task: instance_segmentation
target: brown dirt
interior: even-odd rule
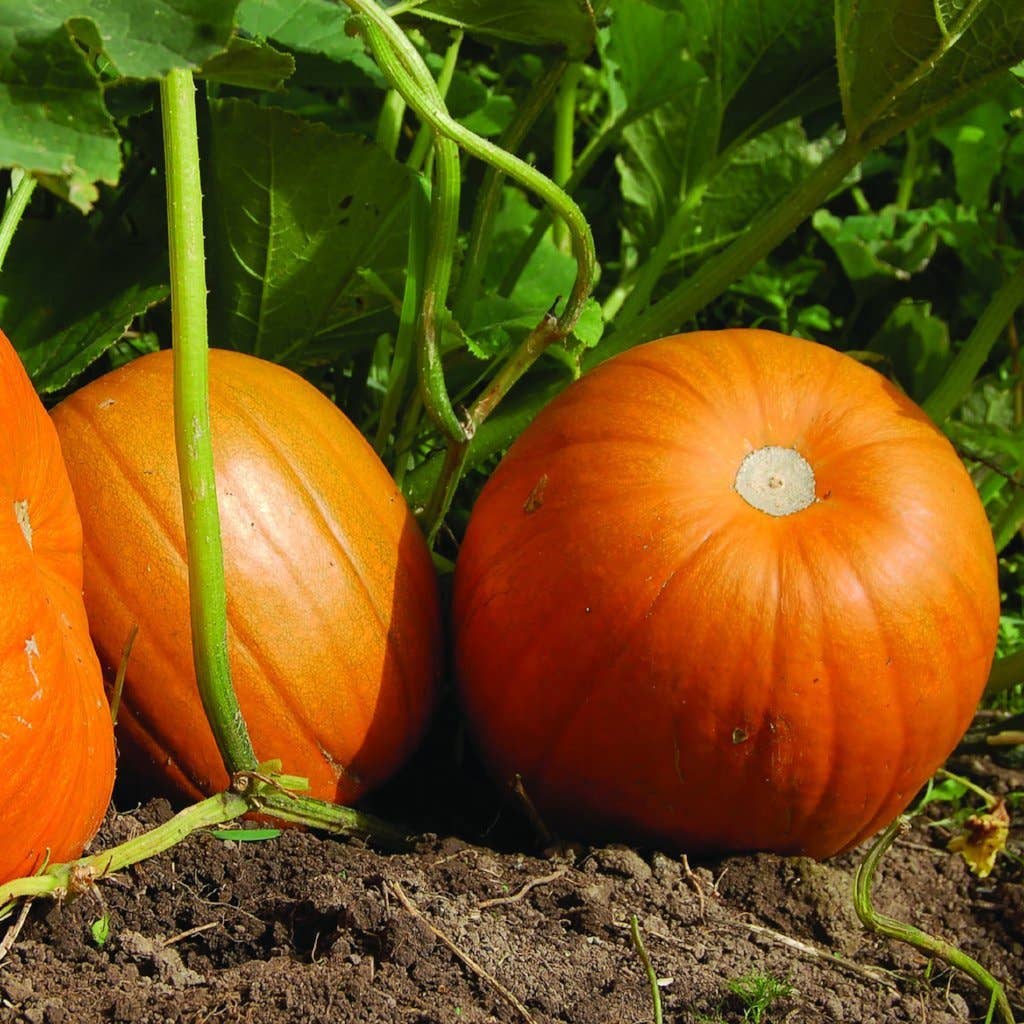
[[[389,1022],[640,1024],[654,1020],[648,980],[630,937],[630,917],[636,915],[664,999],[665,1021],[677,1024],[924,1021],[939,1024],[983,1018],[988,1002],[971,981],[903,945],[866,934],[854,916],[850,894],[857,853],[823,864],[768,855],[719,859],[689,866],[677,855],[613,845],[540,856],[518,817],[464,766],[458,776],[433,771],[429,755],[377,800],[378,813],[411,815],[417,826],[435,828],[408,853],[379,852],[358,841],[326,838],[293,830],[265,842],[231,842],[202,834],[65,904],[36,902],[16,943],[0,964],[0,1020],[33,1024],[120,1022]],[[991,880],[977,880],[944,847],[940,829],[914,829],[885,859],[875,889],[877,907],[955,942],[1007,982],[1016,1010],[1024,1010],[1024,871],[1006,857]],[[94,850],[122,840],[170,815],[166,801],[151,801],[133,810],[109,814]],[[754,972],[785,982],[793,989],[758,1018],[730,989],[730,982]],[[110,919],[110,938],[98,948],[90,926],[105,910]],[[1003,772],[994,787],[1024,790],[1024,773]]]

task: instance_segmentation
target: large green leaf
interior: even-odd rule
[[[938,109],[1024,59],[1024,4],[1017,0],[836,0],[837,47],[843,103],[848,133],[855,139],[876,131],[886,136]]]
[[[297,4],[294,0],[241,0],[237,14],[239,26],[255,36],[272,40],[297,52],[322,56],[336,65],[350,65],[379,85],[384,86],[383,77],[367,53],[361,37],[346,33],[346,24],[351,12],[344,6],[330,0],[303,0]]]
[[[596,32],[594,12],[589,0],[427,0],[412,11],[416,16],[436,20],[477,34],[488,35],[530,45],[557,46],[563,48],[573,57],[583,57],[593,48]]]
[[[282,89],[285,80],[291,76],[295,69],[294,59],[289,55],[278,51],[265,42],[258,42],[234,36],[230,41],[226,50],[217,54],[202,64],[195,74],[203,79],[245,88],[275,91]]]
[[[253,352],[279,361],[301,363],[315,342],[321,352],[325,334],[338,330],[340,321],[366,314],[361,268],[379,269],[382,254],[394,251],[394,239],[405,231],[411,178],[407,170],[362,136],[340,135],[278,108],[264,108],[241,100],[211,102],[211,138],[207,206],[211,336],[216,344]],[[343,311],[345,295],[354,292],[354,310]]]
[[[690,112],[691,119],[715,122],[719,149],[737,143],[786,120],[838,100],[831,1],[827,0],[610,0],[608,29],[602,33],[602,56],[628,103],[635,108],[652,107],[666,101]],[[711,89],[701,100],[701,109],[693,109],[687,92],[693,76],[683,68],[692,61],[702,67]]]
[[[703,66],[689,54],[693,26],[680,10],[663,10],[644,0],[614,0],[609,10],[610,24],[600,33],[598,44],[602,65],[606,72],[610,102],[618,120],[627,123],[666,103],[691,110],[694,86],[707,80]]]
[[[104,103],[102,82],[87,60],[87,52],[102,54],[120,75],[138,79],[162,78],[173,67],[195,67],[224,48],[231,33],[236,0],[125,0],[101,4],[84,0],[27,0],[19,3],[0,3],[0,166],[19,166],[38,176],[84,211],[90,209],[98,194],[95,182],[115,183],[119,177],[121,164],[118,134]]]
[[[61,389],[123,336],[133,319],[169,294],[165,255],[158,241],[111,232],[96,234],[84,220],[70,212],[52,221],[25,220],[20,226],[0,279],[0,322],[18,350],[38,391],[51,392]]]
[[[611,97],[625,126],[618,165],[626,207],[625,221],[628,243],[641,261],[667,235],[676,254],[714,246],[744,228],[755,214],[820,160],[820,147],[810,146],[799,130],[770,133],[759,146],[758,137],[793,117],[838,101],[829,0],[612,0],[610,23],[601,40],[602,59],[612,78]],[[631,112],[652,108],[636,119]]]

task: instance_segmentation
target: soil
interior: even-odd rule
[[[440,771],[428,751],[375,802],[373,810],[427,829],[411,850],[379,851],[361,841],[288,830],[270,840],[244,843],[198,833],[175,849],[102,881],[74,902],[36,902],[0,966],[0,1020],[33,1024],[87,1024],[91,1022],[357,1022],[397,1024],[516,1022],[591,1024],[641,1024],[655,1020],[649,979],[630,932],[633,915],[658,981],[666,1023],[924,1022],[939,1024],[984,1019],[989,999],[970,979],[906,945],[865,932],[852,911],[851,881],[863,850],[824,863],[762,855],[693,862],[665,852],[610,844],[540,851],[517,810],[494,794],[465,759]],[[884,859],[874,889],[876,908],[956,943],[1004,981],[1017,1012],[1024,1011],[1024,874],[1020,861],[1004,856],[989,880],[972,877],[959,857],[946,852],[943,829],[916,827]],[[113,845],[171,816],[171,805],[159,799],[109,814],[92,850]],[[1024,773],[982,763],[965,766],[995,790],[1024,790]],[[762,1009],[732,991],[739,979],[778,986],[783,992]],[[93,924],[107,913],[110,934],[100,945],[93,934]],[[134,796],[121,789],[115,802],[128,807]]]

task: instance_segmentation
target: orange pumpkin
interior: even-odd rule
[[[439,670],[441,638],[436,577],[423,537],[386,469],[353,425],[312,385],[280,366],[238,352],[210,352],[210,406],[228,598],[229,650],[235,688],[259,759],[281,758],[285,772],[308,777],[314,796],[348,803],[395,771],[418,742],[430,714]],[[123,747],[177,791],[192,797],[221,790],[229,783],[199,700],[192,661],[184,535],[172,423],[172,357],[167,351],[142,357],[73,393],[52,412],[82,516],[85,541],[85,595],[94,641],[106,670],[114,669],[133,623],[140,627],[129,661],[118,727]]]
[[[115,770],[112,726],[98,662],[90,642],[82,596],[82,543],[80,523],[55,432],[10,342],[0,331],[0,435],[3,439],[3,455],[0,459],[0,823],[0,882],[32,873],[46,862],[59,863],[79,856],[100,825],[111,794]]]
[[[858,843],[895,818],[950,752],[971,720],[993,658],[999,612],[996,561],[988,522],[971,481],[951,446],[920,409],[876,372],[828,348],[761,330],[728,330],[670,337],[630,350],[577,381],[541,413],[510,450],[478,498],[458,559],[453,597],[457,669],[466,715],[484,758],[502,783],[521,774],[527,794],[551,823],[607,835],[635,837],[691,851],[768,850],[823,858]]]

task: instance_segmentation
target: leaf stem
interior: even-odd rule
[[[966,397],[994,345],[1019,306],[1024,302],[1024,261],[1022,261],[994,295],[957,355],[923,405],[924,409],[935,422],[942,423]]]
[[[502,190],[506,175],[496,166],[488,166],[478,194],[453,308],[455,319],[465,327],[468,323],[486,266],[486,258],[490,245],[495,217],[499,208]],[[518,108],[517,113],[499,141],[500,148],[512,153],[517,151],[523,139],[549,101],[569,63],[563,59],[552,63],[534,85]]]
[[[687,222],[707,191],[705,182],[690,189],[674,211],[658,242],[640,267],[632,288],[616,316],[616,322],[619,329],[624,329],[649,306],[651,297],[657,284],[676,251],[679,238]]]
[[[624,328],[613,332],[585,355],[583,368],[588,369],[636,344],[678,331],[698,312],[720,295],[782,241],[837,189],[872,147],[847,139],[807,177],[732,244],[702,264],[695,273],[682,282]]]
[[[980,964],[952,944],[875,910],[871,900],[871,886],[880,861],[899,834],[909,827],[908,819],[901,816],[894,821],[874,842],[856,870],[854,882],[854,901],[856,913],[866,928],[881,935],[908,943],[930,956],[936,957],[967,974],[978,984],[990,992],[993,1007],[998,1009],[1004,1024],[1015,1024],[1013,1014],[1002,984]]]
[[[37,184],[36,178],[27,172],[22,172],[20,181],[5,204],[2,217],[0,217],[0,270],[2,268],[15,233]]]
[[[571,178],[574,158],[576,102],[582,67],[578,62],[569,67],[560,84],[554,110],[553,179],[555,184],[563,188]],[[568,229],[564,221],[556,220],[554,227],[554,238],[556,246],[565,253],[570,247]]]
[[[174,428],[183,506],[190,599],[191,629],[195,670],[202,703],[228,773],[255,769],[258,763],[232,686],[227,641],[226,592],[209,414],[206,290],[203,244],[202,207],[194,87],[191,71],[175,68],[161,82],[160,91],[165,153],[172,317],[172,340],[174,367]]]
[[[399,408],[406,391],[406,385],[413,361],[414,341],[417,330],[417,316],[421,301],[423,269],[425,265],[430,201],[429,189],[424,179],[418,175],[414,181],[411,202],[410,226],[407,251],[406,278],[387,389],[382,405],[375,438],[375,449],[380,455],[386,449],[389,437],[395,428]]]
[[[376,141],[379,147],[394,159],[397,151],[406,105],[405,101],[398,92],[392,89],[387,91],[381,109],[376,128]]]

